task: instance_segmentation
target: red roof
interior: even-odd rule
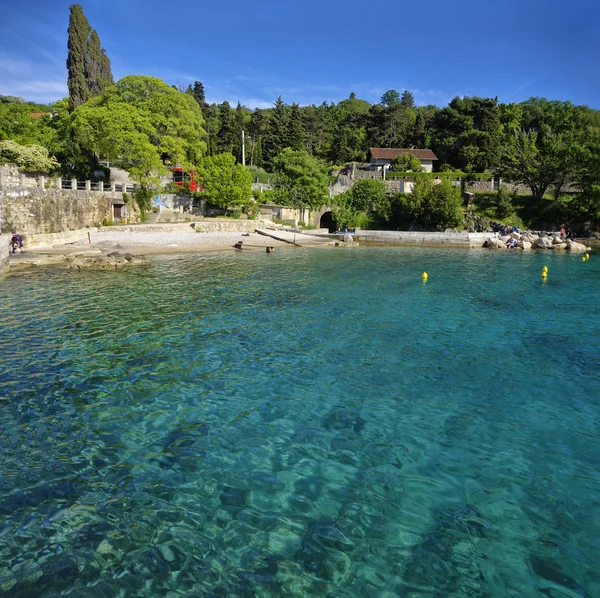
[[[35,119],[36,119],[40,118],[48,114],[50,114],[46,112],[33,112],[28,115],[32,118]]]
[[[414,155],[420,160],[437,160],[437,158],[433,151],[428,149],[393,148],[369,148],[370,160],[379,159],[392,160],[398,156],[409,153]]]

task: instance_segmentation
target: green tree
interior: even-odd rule
[[[268,112],[268,118],[265,136],[263,146],[263,156],[267,166],[272,166],[276,156],[286,147],[289,140],[288,134],[289,118],[289,106],[285,106],[280,95],[276,101],[273,109]]]
[[[399,93],[395,90],[392,89],[385,92],[381,97],[380,104],[387,107],[394,107],[399,106],[401,102],[401,98]]]
[[[348,198],[347,205],[356,211],[367,212],[375,212],[379,214],[386,211],[388,203],[387,188],[383,182],[372,179],[365,178],[357,181],[348,193]]]
[[[286,147],[290,147],[295,150],[302,150],[306,149],[306,135],[303,121],[299,106],[297,103],[293,103],[290,108],[286,139]]]
[[[497,98],[463,98],[457,97],[450,102],[449,106],[436,113],[434,125],[435,131],[433,136],[432,145],[441,163],[446,163],[456,168],[466,171],[482,172],[498,163],[502,142],[502,127],[501,114]]]
[[[216,149],[217,153],[229,152],[233,154],[237,142],[236,127],[235,112],[231,108],[228,102],[224,101],[222,104],[218,105],[219,127],[217,138],[217,144]]]
[[[501,176],[510,182],[525,184],[530,188],[534,199],[541,200],[548,189],[553,185],[558,191],[557,196],[567,180],[577,177],[578,166],[582,164],[583,148],[575,138],[575,133],[562,135],[549,130],[542,133],[534,130],[528,130],[514,135],[504,148],[499,169]]]
[[[416,107],[413,94],[407,90],[405,90],[402,95],[400,101],[400,103],[403,107],[411,109],[415,109]]]
[[[405,153],[396,157],[392,162],[391,166],[391,170],[397,172],[422,172],[423,168],[420,161],[414,154],[410,153]]]
[[[166,165],[179,165],[183,167],[191,167],[199,164],[206,150],[205,135],[202,116],[199,106],[191,96],[173,89],[158,78],[139,76],[129,76],[122,79],[115,85],[104,90],[102,94],[76,109],[73,115],[73,129],[82,146],[87,150],[93,152],[128,171],[135,179],[146,185],[159,175],[166,173]]]
[[[25,145],[38,144],[48,147],[55,134],[52,126],[50,109],[46,108],[47,114],[33,117],[31,115],[37,112],[35,104],[29,103],[5,103],[0,105],[0,140],[12,140]]]
[[[199,81],[194,81],[193,88],[190,84],[185,92],[193,96],[203,112],[207,105],[205,95],[205,91],[203,83]]]
[[[286,147],[273,161],[273,169],[277,176],[274,188],[274,195],[275,201],[283,205],[297,207],[306,207],[315,209],[321,206],[326,202],[328,195],[328,178],[325,164],[305,151],[297,151]]]
[[[46,173],[55,170],[59,165],[57,161],[49,155],[47,149],[38,145],[24,146],[10,140],[0,141],[0,164],[5,164],[10,163],[15,164],[24,171],[33,172],[42,172]]]
[[[234,156],[230,152],[205,158],[202,166],[199,171],[203,189],[202,196],[208,203],[225,208],[238,205],[242,205],[248,202],[252,193],[252,176],[249,170],[240,164],[236,164]]]
[[[454,186],[447,179],[436,185],[430,178],[418,177],[414,185],[412,193],[401,194],[396,201],[396,206],[399,210],[399,220],[405,223],[416,224],[428,227],[440,226],[444,228],[460,226],[463,222],[462,201],[459,188]]]
[[[99,94],[108,86],[113,84],[110,62],[106,53],[101,47],[99,38],[96,31],[92,29],[80,5],[75,4],[70,6],[70,17],[68,31],[68,55],[67,59],[69,100],[69,106],[72,111],[78,106],[83,104],[89,99]]]

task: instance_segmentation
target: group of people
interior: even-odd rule
[[[565,226],[563,225],[560,230],[560,232],[561,240],[565,240],[567,239],[574,240],[575,236],[573,232],[570,228],[565,230]]]

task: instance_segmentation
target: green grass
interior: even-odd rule
[[[546,228],[550,224],[556,224],[564,218],[558,211],[552,195],[546,194],[542,200],[535,200],[532,195],[520,193],[512,196],[512,204],[515,212],[511,216],[502,219],[498,217],[495,210],[496,200],[496,193],[476,191],[473,203],[474,214],[493,220],[530,229]]]

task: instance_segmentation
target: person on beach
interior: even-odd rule
[[[17,246],[20,250],[22,254],[23,252],[23,245],[22,236],[16,233],[12,235],[11,240],[12,253],[14,254],[16,252]]]
[[[561,240],[565,240],[566,236],[565,226],[563,225],[560,230],[560,236]]]
[[[511,237],[506,243],[506,247],[509,248],[514,248],[516,244],[516,240],[515,239]]]

